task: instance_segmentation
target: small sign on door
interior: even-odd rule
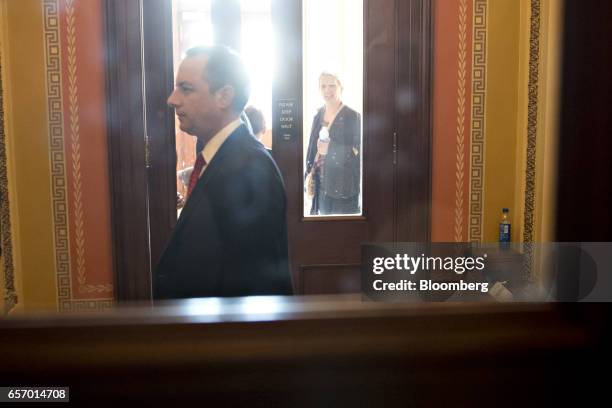
[[[294,137],[296,133],[296,129],[297,121],[295,115],[295,100],[291,99],[285,100],[279,100],[277,105],[279,114],[279,118],[280,130],[283,140],[288,141]]]

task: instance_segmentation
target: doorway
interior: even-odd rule
[[[306,112],[305,95],[312,95],[312,74],[305,68],[305,46],[310,40],[307,15],[302,0],[238,1],[218,1],[212,0],[210,15],[214,41],[236,47],[247,25],[241,15],[245,3],[269,4],[270,18],[275,39],[273,79],[270,105],[272,153],[283,175],[288,199],[289,250],[296,294],[353,293],[360,291],[360,244],[366,242],[429,241],[431,137],[430,113],[431,97],[431,11],[427,0],[363,0],[360,11],[362,39],[355,39],[346,47],[359,47],[362,52],[361,61],[350,61],[356,69],[347,71],[362,71],[361,103],[350,102],[361,118],[360,144],[353,152],[359,159],[359,213],[309,217],[304,194],[306,128],[313,119],[312,112]],[[118,299],[150,299],[151,272],[163,250],[176,220],[176,193],[177,189],[174,117],[164,103],[172,88],[176,45],[172,40],[172,2],[164,0],[129,0],[124,3],[107,6],[110,60],[132,53],[128,46],[142,47],[142,59],[128,58],[120,68],[109,62],[109,105],[113,105],[109,119],[113,125],[110,133],[113,194],[115,253],[115,271]],[[123,103],[142,109],[144,120],[139,128],[115,107]],[[142,72],[142,89],[135,89],[128,74],[131,67],[133,73]],[[134,220],[126,220],[125,205],[145,215]],[[146,259],[130,260],[134,248]],[[142,17],[140,27],[130,25],[137,14]],[[121,86],[122,81],[132,83],[132,90]],[[139,171],[129,172],[121,171],[127,165]],[[129,182],[132,189],[128,197],[124,187]],[[136,154],[126,159],[126,150]]]
[[[430,11],[426,1],[363,1],[362,17],[362,61],[353,61],[353,71],[363,71],[362,105],[360,113],[362,118],[361,170],[361,207],[358,214],[338,214],[327,216],[310,216],[303,197],[306,166],[304,144],[305,130],[313,119],[304,104],[305,86],[313,79],[304,77],[308,64],[303,51],[311,37],[305,37],[309,30],[302,0],[283,1],[283,7],[274,11],[277,29],[284,41],[276,60],[283,62],[276,70],[274,95],[275,107],[274,126],[275,158],[284,176],[288,197],[288,220],[291,268],[297,294],[359,293],[360,285],[361,242],[429,241],[430,209],[430,144],[431,138],[430,113],[430,57],[431,35]],[[298,132],[283,130],[282,107],[289,101],[293,104]],[[407,93],[416,101],[409,106],[401,102]]]

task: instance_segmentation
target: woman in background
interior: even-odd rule
[[[306,191],[312,198],[311,215],[347,214],[360,214],[359,200],[360,190],[361,120],[359,113],[343,104],[341,97],[343,88],[338,77],[328,72],[323,72],[319,78],[319,88],[325,103],[319,110],[313,120],[306,160]]]

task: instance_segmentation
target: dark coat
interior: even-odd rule
[[[357,196],[360,191],[361,117],[359,113],[345,105],[338,113],[329,130],[330,136],[330,142],[323,166],[322,176],[317,182],[318,191],[314,194],[324,193],[331,197],[338,199],[345,199]],[[321,108],[313,120],[306,160],[306,174],[311,170],[315,160],[317,151],[317,143],[324,113],[324,108]],[[360,154],[354,155],[353,148],[357,150]]]
[[[281,174],[268,152],[250,133],[245,125],[240,125],[223,143],[207,167],[182,211],[169,243],[161,258],[154,275],[154,299],[218,296],[275,295],[287,295],[293,293],[288,262],[286,210],[286,196]]]

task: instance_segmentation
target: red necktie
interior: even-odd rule
[[[199,153],[197,157],[194,166],[193,170],[190,177],[188,189],[187,198],[191,196],[191,194],[197,183],[201,172],[203,168],[206,164],[203,154]]]

